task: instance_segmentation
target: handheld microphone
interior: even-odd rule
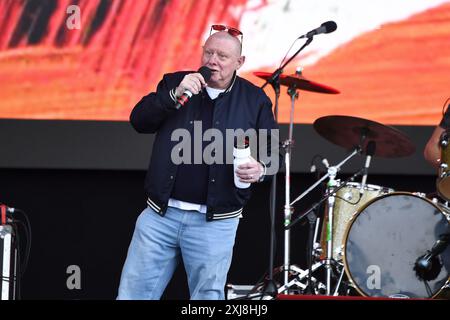
[[[371,159],[375,152],[376,148],[376,142],[372,140],[370,141],[369,141],[366,147],[366,159],[365,164],[363,170],[363,175],[361,183],[360,191],[360,195],[364,193],[364,189],[366,185],[368,170],[370,166]]]
[[[323,23],[322,23],[320,27],[317,28],[310,31],[305,35],[300,36],[298,39],[305,38],[310,38],[316,35],[324,33],[329,33],[334,32],[337,28],[337,24],[333,21],[328,21]]]
[[[186,104],[193,95],[189,90],[185,90],[181,97],[178,98],[175,107],[177,110],[179,109]],[[198,73],[200,73],[203,77],[206,82],[211,78],[211,69],[205,66],[203,66],[199,68]]]

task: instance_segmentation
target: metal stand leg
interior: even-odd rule
[[[290,170],[291,156],[293,145],[293,129],[295,101],[298,97],[297,89],[294,84],[293,86],[289,87],[288,92],[291,98],[290,122],[288,139],[284,142],[283,146],[285,149],[285,166],[286,170],[285,177],[285,195],[284,218],[284,225],[285,229],[284,234],[284,252],[283,275],[283,291],[286,290],[289,294],[289,289],[292,284],[289,280],[289,276],[293,268],[290,264],[290,229],[286,227],[290,226],[293,209],[290,199]],[[294,269],[298,269],[296,266]]]
[[[289,205],[290,201],[290,146],[287,144],[286,149],[287,151],[285,157],[286,174],[285,179],[285,196],[284,219],[284,225],[285,227],[290,224],[292,212],[292,207]],[[290,229],[285,229],[284,234],[284,253],[283,276],[283,281],[284,285],[287,285],[289,281],[290,265]]]
[[[328,219],[326,227],[326,239],[327,239],[326,243],[327,247],[326,262],[326,294],[330,296],[331,290],[331,285],[332,267],[331,263],[333,258],[332,256],[333,248],[333,219],[334,204],[335,198],[334,196],[330,196],[328,200]]]
[[[339,279],[336,285],[335,290],[333,294],[333,296],[338,296],[339,292],[340,285],[341,285],[343,277],[345,273],[345,270],[343,266],[342,265],[340,274]]]

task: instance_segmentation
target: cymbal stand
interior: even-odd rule
[[[288,94],[290,95],[291,99],[290,122],[289,126],[288,139],[283,143],[283,147],[285,151],[285,166],[286,170],[285,175],[285,195],[284,218],[284,227],[288,226],[291,222],[291,218],[293,210],[293,208],[290,204],[290,184],[291,158],[294,141],[293,140],[293,128],[295,105],[295,101],[298,97],[298,93],[297,89],[295,85],[291,85],[288,89]],[[284,233],[284,251],[283,274],[283,282],[286,287],[289,282],[289,274],[291,270],[290,263],[290,229],[285,228]]]
[[[276,193],[276,177],[274,177],[271,184],[270,207],[270,216],[271,224],[270,241],[269,278],[265,286],[264,291],[269,293],[274,297],[279,291],[273,279],[274,252],[275,230]],[[276,70],[272,74],[261,87],[262,90],[269,84],[271,84],[275,92],[275,102],[274,113],[275,121],[278,122],[278,109],[280,86],[279,78],[286,66],[305,48],[313,41],[313,37],[309,37],[301,47],[285,62]],[[290,130],[291,134],[289,141],[292,141],[292,129],[293,125],[291,120]],[[287,167],[285,172],[289,173],[290,168]],[[291,117],[293,117],[293,110],[291,110]],[[290,159],[290,154],[285,158]],[[287,275],[289,270],[285,271]],[[286,201],[287,205],[290,202]],[[289,213],[290,218],[291,213]]]

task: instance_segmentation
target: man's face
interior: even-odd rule
[[[230,35],[226,32],[220,32],[212,35],[206,42],[203,48],[202,65],[209,67],[212,71],[211,77],[208,83],[209,87],[220,89],[225,89],[230,83],[232,79],[234,71],[240,68],[245,61],[245,57],[240,55],[240,43],[238,39]]]

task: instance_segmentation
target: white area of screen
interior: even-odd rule
[[[280,0],[268,1],[269,5],[263,8],[257,9],[262,0],[249,0],[244,14],[242,18],[240,28],[244,34],[244,46],[243,53],[247,57],[246,62],[241,70],[256,70],[260,68],[278,66],[287,51],[296,38],[319,26],[324,22],[331,20],[337,22],[337,29],[334,33],[317,35],[312,44],[301,53],[308,57],[300,61],[301,67],[313,64],[322,57],[341,45],[366,32],[381,28],[387,23],[403,20],[411,16],[450,1],[436,0],[324,0],[317,1],[307,0]],[[303,44],[305,40],[298,40],[290,52],[292,54]]]

